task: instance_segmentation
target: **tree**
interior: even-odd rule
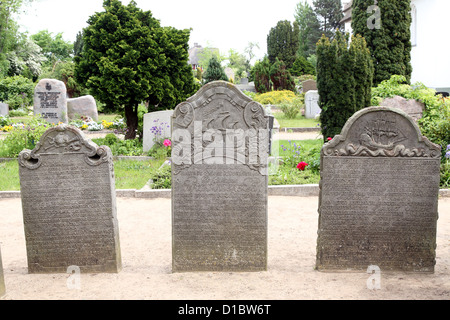
[[[119,110],[124,113],[128,129],[125,138],[132,139],[136,137],[136,131],[138,127],[138,105],[142,102],[146,101],[153,110],[168,109],[174,108],[177,104],[185,100],[197,90],[188,61],[188,43],[190,30],[180,30],[170,27],[161,27],[159,21],[153,17],[151,12],[139,9],[133,0],[126,7],[118,0],[105,0],[103,6],[105,11],[96,13],[88,19],[88,25],[84,30],[83,40],[84,48],[80,56],[75,57],[75,77],[77,81],[87,87],[94,97],[105,104],[105,111]]]
[[[80,56],[83,49],[84,44],[83,37],[83,31],[77,33],[75,42],[73,44],[73,50],[74,56]]]
[[[273,84],[273,89],[277,91],[278,90],[286,90],[295,91],[295,83],[290,73],[287,69],[285,63],[277,58],[276,59],[275,63],[271,66],[270,71],[270,78]]]
[[[314,10],[306,0],[299,2],[296,7],[296,11],[294,15],[295,19],[299,26],[299,42],[298,55],[304,56],[305,58],[311,55],[315,54],[317,41],[320,39],[321,35],[320,28],[320,24]]]
[[[304,56],[298,56],[293,65],[293,67],[289,70],[292,75],[296,76],[300,76],[305,74],[316,75],[315,68]]]
[[[228,81],[228,78],[225,72],[216,56],[213,56],[209,61],[208,67],[203,77],[204,81],[204,83],[206,83],[218,80]]]
[[[361,35],[366,39],[368,47],[371,53],[374,67],[374,85],[377,85],[384,80],[388,80],[393,75],[403,75],[410,82],[412,67],[410,62],[411,58],[410,25],[411,25],[410,4],[410,0],[398,0],[394,1],[388,0],[369,1],[365,0],[354,0],[352,6],[352,25],[353,33]]]
[[[317,85],[320,97],[319,101],[319,105],[321,109],[320,117],[322,134],[325,140],[328,138],[340,133],[347,120],[357,111],[363,108],[370,106],[372,81],[373,77],[373,67],[369,52],[364,39],[360,36],[353,37],[349,45],[347,36],[338,31],[335,35],[335,37],[331,42],[328,37],[322,36],[317,45]]]
[[[15,45],[14,49],[7,53],[6,56],[9,62],[8,76],[22,75],[34,81],[39,77],[42,71],[41,65],[47,60],[45,56],[41,52],[42,50],[35,42],[23,35],[22,39]]]
[[[341,0],[314,0],[313,3],[314,7],[314,11],[319,19],[320,25],[320,30],[322,34],[331,39],[337,30],[342,31],[343,27],[339,21],[342,20],[343,16]]]
[[[269,60],[267,56],[265,56],[262,61],[257,61],[252,69],[252,76],[254,80],[255,86],[256,91],[259,93],[264,93],[270,91],[272,86],[270,78],[271,65]]]
[[[286,64],[287,68],[291,68],[295,60],[296,56],[299,46],[299,24],[295,21],[292,26],[290,21],[284,20],[277,23],[276,27],[272,27],[267,37],[267,50],[269,61],[273,64],[277,58],[282,61]]]
[[[70,59],[73,52],[73,44],[63,39],[62,33],[58,33],[53,36],[53,34],[47,30],[42,30],[35,34],[30,37],[34,42],[42,48],[42,52],[47,58],[53,67],[57,61],[64,61]]]
[[[227,57],[228,62],[226,66],[230,68],[234,71],[235,77],[234,81],[244,77],[248,67],[247,64],[247,60],[245,56],[239,53],[233,49],[230,49],[229,52],[228,59]]]

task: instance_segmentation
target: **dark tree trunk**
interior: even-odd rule
[[[135,139],[136,137],[136,132],[138,128],[138,116],[137,109],[138,111],[138,106],[137,104],[135,105],[129,105],[125,106],[125,115],[127,126],[127,131],[125,135],[125,139]]]

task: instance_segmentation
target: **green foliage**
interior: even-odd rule
[[[151,188],[154,189],[170,189],[171,187],[171,166],[169,165],[162,165],[161,167],[155,170],[151,173],[150,178],[152,181]]]
[[[38,78],[42,71],[41,65],[47,60],[45,56],[41,53],[41,49],[35,42],[28,38],[24,35],[20,36],[22,37],[18,37],[17,42],[13,49],[6,55],[9,62],[8,75],[12,76],[17,75],[22,75],[34,81]]]
[[[108,146],[111,150],[114,156],[139,156],[143,155],[143,147],[142,142],[138,139],[131,139],[125,140],[117,139],[113,139],[111,135],[107,138],[100,138],[92,139],[92,141],[98,145],[104,145]]]
[[[401,75],[394,75],[388,80],[382,81],[377,87],[372,89],[372,105],[378,105],[383,99],[397,95],[407,99],[414,99],[424,103],[425,107],[422,118],[418,122],[420,128],[423,135],[429,139],[434,143],[439,144],[444,151],[446,147],[450,142],[450,99],[437,95],[435,90],[427,87],[423,84],[419,82],[412,85],[407,84],[407,80],[405,76]]]
[[[284,103],[291,102],[296,98],[296,96],[294,92],[289,90],[280,90],[278,91],[272,91],[261,94],[256,94],[253,99],[255,101],[261,103],[259,104],[268,105],[266,104],[276,105]]]
[[[224,70],[216,56],[213,56],[209,61],[208,67],[204,75],[203,74],[203,79],[205,84],[209,82],[215,81],[219,80],[228,81],[228,78]]]
[[[19,76],[7,77],[0,80],[0,101],[4,101],[5,103],[9,104],[9,108],[12,110],[27,106],[32,105],[33,101],[34,89],[35,85],[31,80],[25,77],[18,75]]]
[[[300,76],[306,74],[315,75],[316,73],[315,67],[303,56],[298,56],[295,61],[291,69],[289,70],[292,75],[296,76]]]
[[[314,0],[313,3],[314,7],[314,11],[319,21],[320,25],[320,32],[324,35],[329,38],[333,37],[336,31],[343,31],[343,27],[340,23],[340,21],[343,17],[342,7],[341,0]]]
[[[338,31],[333,42],[323,36],[317,44],[317,85],[320,97],[319,104],[322,110],[320,115],[321,127],[324,139],[340,133],[342,128],[348,119],[357,111],[370,105],[372,81],[373,67],[371,63],[370,53],[366,46],[363,38],[359,36],[353,37],[349,47],[348,42],[348,37]]]
[[[277,91],[280,90],[286,90],[295,91],[295,83],[293,79],[284,62],[277,58],[273,64],[270,69],[270,78],[273,84],[273,89]]]
[[[374,68],[374,77],[373,81],[376,86],[384,80],[388,80],[393,75],[404,75],[409,84],[411,76],[412,68],[410,61],[411,59],[410,24],[411,26],[410,4],[410,0],[380,0],[376,1],[372,0],[354,0],[352,6],[352,27],[354,34],[358,34],[364,37],[371,52]],[[368,10],[369,6],[377,4],[378,11],[372,11]],[[378,27],[375,23],[375,19],[378,19]],[[375,17],[378,13],[379,17]]]
[[[4,140],[0,140],[0,157],[6,157],[8,158],[17,157],[20,152],[24,149],[28,149],[32,150],[40,139],[43,133],[53,125],[50,124],[42,119],[38,117],[33,117],[27,124],[23,124],[13,128],[15,129],[11,130]]]
[[[37,33],[30,36],[31,39],[42,49],[42,53],[46,56],[50,65],[52,66],[58,61],[62,61],[70,59],[73,52],[73,44],[63,39],[62,33],[58,33],[55,35],[47,30],[42,30]]]
[[[78,82],[86,86],[95,98],[105,104],[104,110],[118,110],[124,114],[127,122],[128,131],[125,139],[133,139],[136,135],[136,131],[138,127],[138,104],[143,101],[148,101],[150,111],[172,109],[179,103],[191,96],[199,88],[194,82],[191,68],[188,64],[188,43],[190,30],[180,30],[170,27],[161,27],[159,21],[153,17],[151,11],[143,11],[137,7],[134,1],[125,6],[118,0],[105,0],[104,5],[105,11],[96,13],[88,19],[88,27],[83,30],[84,48],[80,55],[75,57],[75,77]]]
[[[313,9],[309,3],[305,0],[301,1],[297,4],[296,10],[294,15],[295,19],[299,26],[299,44],[298,55],[305,57],[315,54],[316,50],[316,42],[320,39],[321,35],[320,28],[320,24],[318,19]]]
[[[89,94],[88,90],[79,83],[77,81],[75,78],[75,64],[71,61],[61,61],[56,64],[54,68],[44,73],[40,77],[41,79],[46,78],[59,80],[65,83],[67,91],[68,98],[73,98],[78,97]]]
[[[285,20],[283,21],[279,21],[276,26],[271,29],[267,37],[267,52],[270,63],[275,63],[277,58],[282,61],[286,64],[287,68],[291,68],[295,60],[296,56],[299,46],[299,25],[295,20],[292,26],[290,21]]]
[[[269,60],[267,56],[265,56],[262,61],[257,61],[252,69],[252,72],[255,85],[255,88],[258,93],[265,93],[270,91],[272,85],[270,79],[270,73],[271,65]]]

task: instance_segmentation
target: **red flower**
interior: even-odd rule
[[[329,137],[328,136],[327,141],[331,141],[332,139],[333,138]]]
[[[297,168],[298,169],[302,171],[304,171],[306,167],[307,165],[308,167],[308,164],[302,161],[303,162],[298,163]]]

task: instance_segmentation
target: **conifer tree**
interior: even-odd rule
[[[287,69],[285,63],[277,58],[276,59],[275,63],[271,66],[270,71],[270,78],[273,84],[273,90],[286,90],[295,91],[295,83],[290,73]]]
[[[342,31],[342,26],[340,22],[343,18],[342,5],[341,0],[314,0],[313,3],[314,7],[314,11],[317,16],[320,23],[320,32],[331,39],[337,30]]]
[[[357,111],[370,105],[373,69],[370,53],[366,46],[364,38],[360,36],[353,37],[349,47],[348,38],[348,34],[344,35],[339,31],[335,33],[335,38],[331,42],[327,37],[322,36],[317,45],[317,85],[319,93],[319,105],[321,109],[320,119],[323,137],[326,139],[340,133],[347,120]]]
[[[371,53],[374,67],[374,85],[378,85],[381,81],[390,79],[391,75],[403,75],[410,82],[412,67],[410,62],[411,58],[410,25],[411,25],[410,4],[410,0],[353,0],[352,7],[352,24],[353,34],[358,34],[362,36],[366,39],[367,45]]]
[[[207,69],[203,77],[205,83],[218,80],[228,81],[228,78],[225,72],[216,56],[212,56],[210,60],[209,61]]]
[[[290,21],[285,20],[283,21],[279,21],[276,26],[271,29],[267,38],[267,52],[269,60],[273,64],[277,58],[282,61],[286,64],[287,68],[291,68],[296,58],[297,53],[299,46],[299,27],[297,21],[295,21],[292,26]]]

